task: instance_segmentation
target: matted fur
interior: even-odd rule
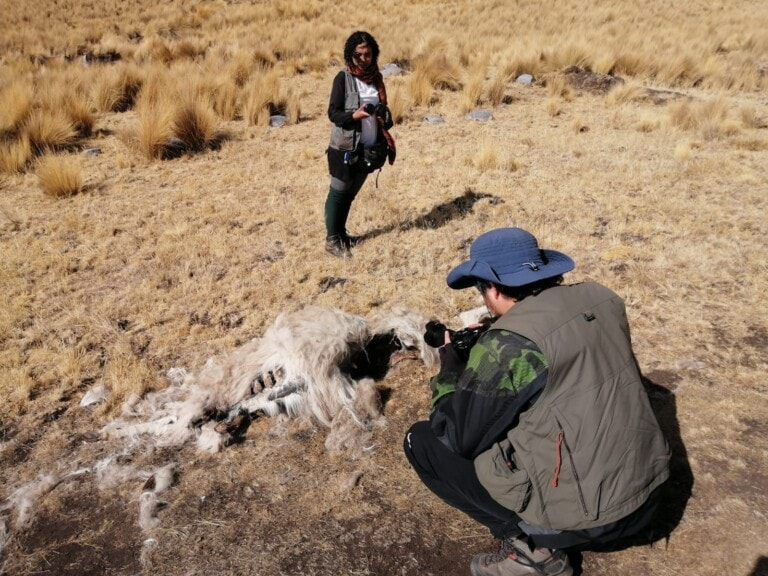
[[[402,307],[378,313],[369,320],[336,309],[311,306],[297,311],[281,313],[262,336],[245,344],[223,359],[209,360],[198,374],[190,374],[176,368],[168,375],[175,383],[165,390],[149,394],[144,399],[130,398],[123,407],[124,417],[105,426],[101,432],[108,437],[128,438],[137,441],[144,436],[151,436],[158,445],[177,445],[194,440],[202,451],[216,452],[226,446],[233,431],[225,425],[244,415],[251,417],[260,414],[271,416],[306,417],[332,431],[327,443],[328,450],[363,448],[364,439],[353,440],[356,434],[363,434],[382,422],[377,393],[372,381],[362,385],[353,373],[363,371],[358,365],[370,360],[367,346],[378,335],[389,345],[385,352],[409,350],[417,352],[425,365],[434,366],[438,363],[437,352],[423,342],[423,330],[427,320],[425,316]],[[213,425],[212,419],[225,420],[224,425]],[[368,403],[359,398],[361,389]]]

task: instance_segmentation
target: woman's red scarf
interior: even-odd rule
[[[353,63],[347,66],[347,71],[353,76],[359,79],[366,84],[372,85],[377,89],[380,103],[387,105],[387,96],[382,74],[376,65],[371,65],[367,70],[363,70]],[[380,116],[376,115],[379,128],[387,143],[389,148],[388,155],[388,161],[391,166],[394,163],[396,155],[396,147],[394,138],[383,125],[383,120]]]

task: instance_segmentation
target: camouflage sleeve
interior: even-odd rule
[[[547,372],[547,362],[544,356],[534,343],[515,333],[502,330],[491,330],[482,336],[472,349],[465,369],[459,374],[446,376],[442,372],[431,381],[433,392],[431,418],[433,431],[451,449],[464,455],[475,455],[500,439],[503,434],[516,423],[518,415],[540,391],[546,382]]]

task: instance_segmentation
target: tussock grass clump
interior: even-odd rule
[[[32,106],[32,89],[27,83],[13,82],[6,86],[0,93],[0,136],[16,134],[30,113]]]
[[[674,153],[675,158],[682,161],[689,160],[693,157],[694,145],[688,141],[682,141],[675,146]]]
[[[499,159],[497,149],[497,147],[491,143],[487,143],[481,147],[472,159],[471,164],[477,169],[482,172],[498,168],[499,164]]]
[[[529,49],[523,52],[516,49],[505,52],[501,57],[501,76],[505,78],[516,78],[520,75],[525,73],[535,75],[541,72],[544,57],[541,52],[533,49]]]
[[[271,113],[270,106],[278,102],[280,98],[280,79],[277,73],[273,71],[262,71],[249,82],[245,87],[243,91],[241,109],[243,118],[247,121],[249,125],[264,126],[268,124]]]
[[[152,102],[141,107],[137,110],[138,122],[138,149],[143,156],[151,160],[163,158],[167,147],[173,137],[174,119],[174,109],[171,105],[166,106],[157,102]]]
[[[143,75],[138,68],[132,66],[123,68],[111,68],[105,69],[96,76],[91,92],[91,97],[97,111],[104,112],[125,112],[134,106],[143,83]]]
[[[32,149],[27,134],[22,134],[17,138],[0,139],[0,173],[18,173],[23,171],[32,158]]]
[[[748,106],[740,109],[739,113],[742,124],[745,128],[755,129],[768,127],[768,120],[765,119],[759,116],[754,106]]]
[[[45,194],[54,197],[69,197],[82,191],[83,183],[80,164],[73,158],[63,155],[51,155],[42,157],[37,167],[36,173],[40,187]]]
[[[134,55],[135,60],[140,63],[155,63],[168,64],[174,60],[174,54],[172,48],[161,37],[152,37],[145,39],[136,51]]]
[[[136,145],[140,153],[149,160],[171,159],[190,152],[201,152],[211,147],[218,137],[217,116],[210,98],[210,89],[201,81],[183,84],[177,82],[174,78],[153,73],[147,79],[139,96],[136,108],[138,120]],[[185,78],[190,77],[190,70],[183,70]]]
[[[240,95],[240,90],[235,81],[225,76],[222,76],[216,80],[210,88],[209,95],[214,111],[222,118],[226,120],[236,120],[239,116],[238,100]]]
[[[394,124],[401,124],[407,117],[409,110],[409,104],[407,98],[404,94],[404,89],[401,82],[393,82],[390,89],[388,89],[388,104]]]
[[[482,102],[483,87],[484,81],[484,75],[474,74],[464,86],[461,108],[461,112],[467,112],[473,109]]]
[[[488,85],[487,95],[488,101],[493,107],[499,105],[504,99],[506,84],[508,78],[498,73]]]
[[[605,101],[608,106],[614,106],[631,102],[635,102],[643,100],[646,98],[646,89],[634,83],[629,82],[622,84],[617,84],[606,94]]]
[[[573,101],[574,95],[573,89],[569,86],[564,76],[558,73],[554,73],[546,76],[543,80],[546,86],[548,94],[551,98],[555,99],[559,98],[567,102]]]
[[[647,133],[653,132],[661,126],[661,122],[659,118],[654,115],[650,113],[644,113],[635,125],[635,129],[640,132]]]
[[[180,141],[185,151],[200,152],[208,148],[214,140],[217,134],[217,122],[216,115],[212,107],[205,99],[199,97],[182,102],[175,111],[172,126],[173,136]]]
[[[300,116],[300,100],[295,91],[289,88],[282,91],[280,77],[277,69],[268,71],[262,71],[252,79],[244,89],[241,96],[241,108],[242,116],[250,125],[263,126],[268,125],[270,117],[275,114],[286,115],[290,123],[298,123]]]
[[[24,124],[24,130],[28,137],[32,151],[37,156],[49,151],[59,151],[73,145],[77,136],[77,131],[72,122],[62,110],[35,109]]]
[[[724,135],[733,133],[733,126],[726,123],[727,115],[727,103],[722,97],[710,100],[698,102],[685,100],[672,103],[669,107],[669,118],[672,125],[681,129],[698,132],[705,140],[716,139]]]
[[[433,104],[436,100],[435,90],[442,90],[457,91],[462,88],[460,67],[449,54],[448,47],[444,40],[432,38],[427,42],[420,55],[413,60],[413,68],[409,80],[409,91],[411,95],[412,104],[416,106]]]
[[[95,117],[85,96],[81,94],[70,94],[65,97],[62,106],[63,111],[70,120],[78,138],[84,138],[91,135],[96,121]]]
[[[501,170],[509,172],[515,172],[522,168],[524,164],[521,160],[517,159],[510,155],[500,154],[496,143],[489,141],[484,144],[473,157],[467,159],[466,163],[481,172],[486,172],[494,170]]]

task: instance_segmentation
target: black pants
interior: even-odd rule
[[[473,461],[461,457],[451,451],[435,437],[428,422],[422,421],[414,424],[407,433],[404,444],[405,455],[424,484],[447,504],[465,513],[478,522],[488,527],[493,536],[500,539],[521,536],[530,537],[535,546],[557,549],[579,549],[602,545],[634,534],[644,529],[650,524],[656,509],[661,490],[657,489],[643,506],[625,518],[605,526],[583,530],[559,531],[546,530],[525,524],[517,514],[497,503],[483,487],[476,475]]]
[[[329,149],[327,153],[331,178],[330,186],[324,208],[326,235],[328,239],[346,236],[346,224],[352,203],[369,175],[343,163],[344,151]]]

